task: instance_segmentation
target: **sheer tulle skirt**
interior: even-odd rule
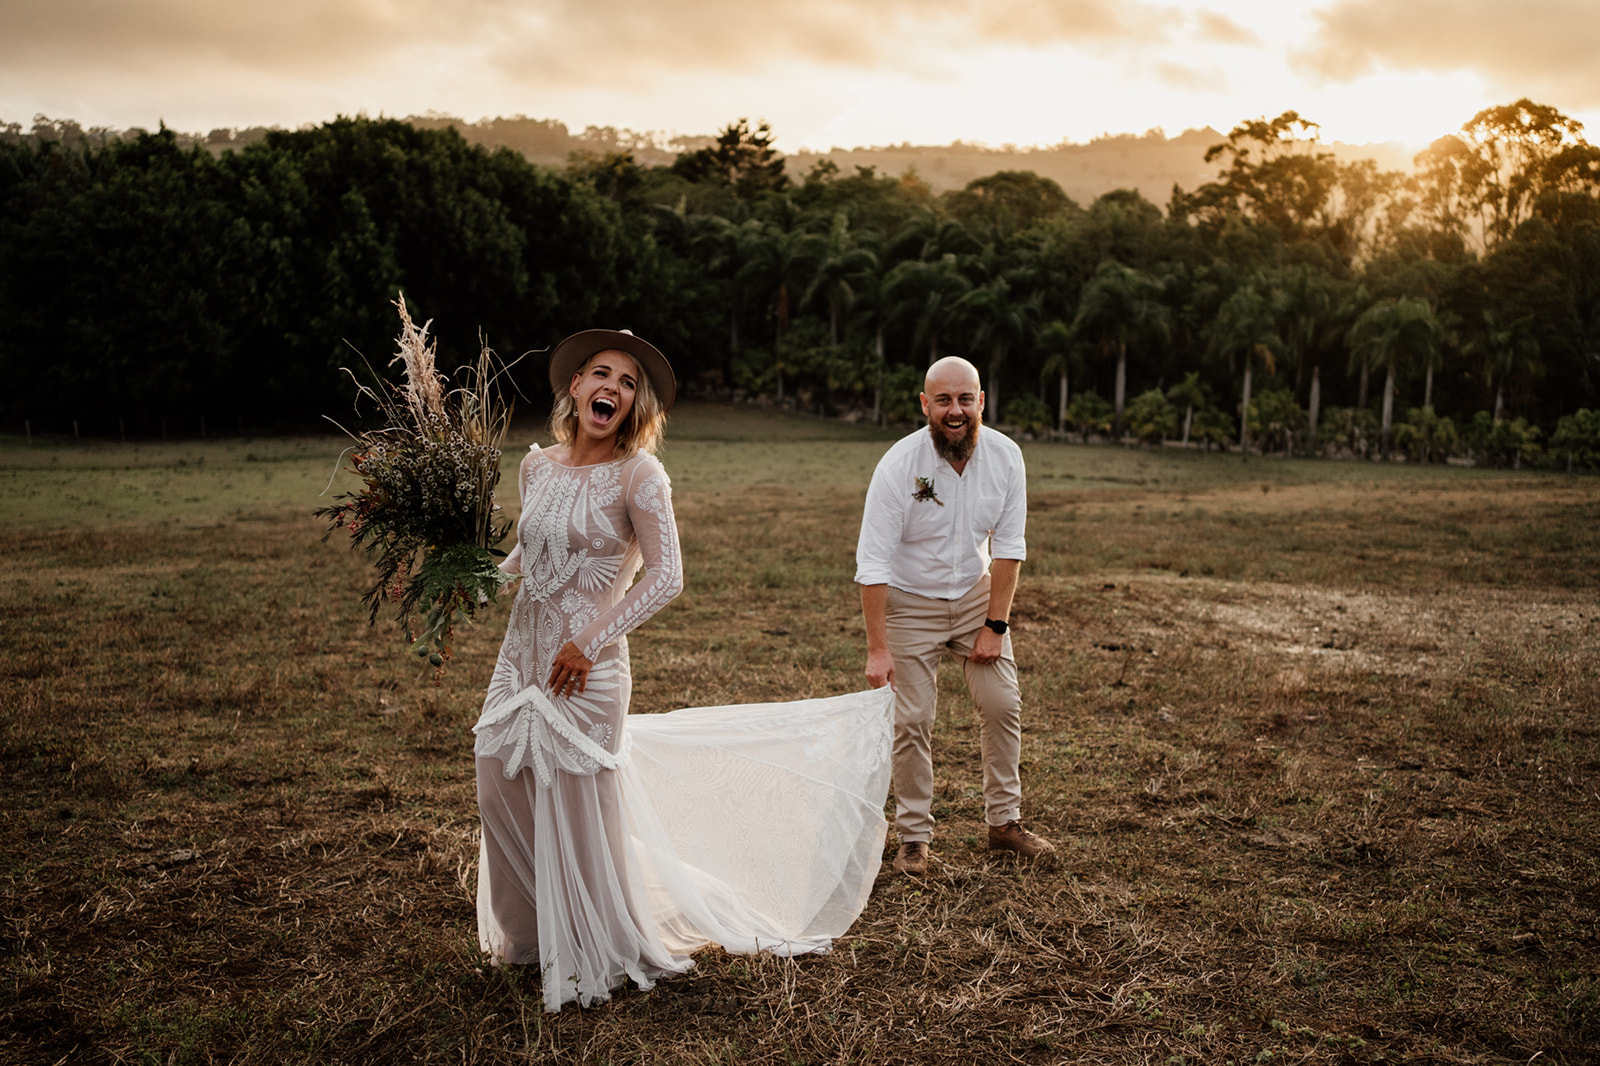
[[[584,775],[559,772],[547,789],[527,769],[508,781],[498,758],[478,759],[479,800],[483,826],[478,901],[480,943],[497,960],[541,967],[547,1010],[602,1001],[626,978],[647,989],[657,978],[689,969],[688,952],[712,943],[732,952],[796,954],[826,950],[860,915],[879,867],[887,827],[882,813],[889,783],[892,694],[886,689],[790,703],[698,708],[627,718],[632,753],[623,768]]]

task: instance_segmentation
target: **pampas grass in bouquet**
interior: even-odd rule
[[[470,620],[510,581],[497,566],[504,553],[496,548],[512,526],[493,501],[500,474],[501,446],[512,411],[497,385],[506,369],[484,345],[475,363],[462,367],[454,388],[435,368],[435,342],[427,335],[431,320],[418,327],[411,321],[402,292],[395,302],[401,321],[398,350],[390,365],[402,363],[403,384],[378,381],[374,388],[357,381],[358,397],[376,402],[382,426],[349,434],[356,443],[349,451],[352,471],[362,479],[362,488],[313,513],[329,523],[325,539],[341,528],[350,532],[352,547],[365,550],[376,566],[378,578],[362,599],[374,624],[385,602],[393,604],[412,651],[441,671],[451,655],[450,638],[458,619]]]

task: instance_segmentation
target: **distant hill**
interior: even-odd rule
[[[898,176],[911,169],[936,192],[952,191],[1000,170],[1026,170],[1054,180],[1081,206],[1114,189],[1135,188],[1153,203],[1165,207],[1176,183],[1188,191],[1218,176],[1219,165],[1204,163],[1205,151],[1226,138],[1214,129],[1204,127],[1169,138],[1160,133],[1108,135],[1084,144],[1063,144],[1049,148],[997,149],[958,141],[946,146],[897,145],[787,154],[787,173],[798,182],[820,161],[829,160],[846,176],[868,166],[883,176]],[[714,136],[665,136],[610,127],[589,127],[575,135],[561,121],[518,116],[472,121],[432,112],[403,119],[420,128],[455,128],[467,141],[490,148],[509,147],[535,164],[562,170],[573,153],[629,152],[643,166],[669,165],[678,154],[714,144]],[[56,139],[66,144],[100,143],[138,130],[83,129],[74,121],[40,119],[26,132],[20,124],[0,122],[0,139]],[[1344,161],[1373,159],[1382,170],[1411,171],[1414,149],[1394,142],[1358,145],[1336,142],[1322,146]],[[205,134],[176,134],[181,145],[200,144],[215,152],[240,148],[264,137],[268,128],[254,127],[245,130],[217,129]]]
[[[845,176],[864,166],[883,176],[897,176],[912,168],[936,193],[962,188],[970,182],[1002,170],[1029,170],[1056,181],[1070,197],[1083,206],[1112,189],[1135,188],[1152,202],[1165,207],[1176,183],[1189,191],[1217,176],[1220,166],[1203,162],[1207,149],[1224,141],[1226,136],[1208,127],[1169,138],[1160,132],[1104,136],[1088,143],[1029,149],[997,149],[961,142],[943,146],[898,145],[786,154],[786,170],[792,180],[801,181],[820,160],[831,160]],[[444,115],[407,118],[414,125],[438,128],[454,126],[467,140],[490,147],[508,146],[538,165],[563,168],[572,152],[631,151],[640,165],[669,165],[678,154],[714,144],[714,136],[678,137],[663,141],[654,135],[607,127],[592,127],[574,135],[559,121],[523,118],[487,119],[474,123]],[[1337,142],[1323,146],[1342,160],[1372,159],[1384,170],[1411,171],[1414,150],[1397,142],[1355,146]]]
[[[1207,149],[1224,141],[1226,136],[1209,127],[1168,138],[1159,133],[1102,137],[1087,144],[1066,144],[1050,148],[1002,150],[960,143],[942,147],[904,145],[797,154],[787,157],[790,176],[800,180],[819,160],[828,159],[849,175],[857,167],[874,167],[881,175],[899,175],[911,168],[938,193],[963,187],[972,181],[1001,170],[1027,170],[1055,180],[1072,199],[1084,206],[1111,189],[1136,189],[1152,202],[1165,208],[1175,183],[1188,191],[1218,176],[1220,165],[1203,161]],[[1373,159],[1382,170],[1411,171],[1414,149],[1395,143],[1352,145],[1337,142],[1322,146],[1343,161]]]
[[[468,141],[491,149],[503,146],[517,151],[534,164],[559,169],[564,169],[574,152],[602,153],[630,151],[641,166],[670,165],[680,153],[695,150],[714,143],[714,136],[663,138],[659,135],[609,127],[590,127],[575,135],[561,121],[529,118],[522,116],[486,119],[475,122],[437,113],[410,117],[404,120],[420,128],[439,129],[453,127]]]
[[[612,127],[590,127],[575,135],[560,121],[515,116],[470,122],[454,116],[433,112],[401,119],[420,129],[455,128],[468,142],[492,149],[504,146],[519,152],[534,164],[557,169],[565,168],[573,152],[632,152],[637,162],[644,166],[670,165],[680,152],[695,150],[714,143],[715,137],[680,136],[669,139]],[[139,127],[121,130],[104,127],[84,128],[74,120],[37,116],[29,127],[0,119],[0,141],[53,141],[68,147],[101,146],[112,141],[149,132]],[[173,131],[178,144],[185,148],[200,144],[216,154],[254,144],[279,127],[258,126],[246,128],[218,128],[205,134]]]

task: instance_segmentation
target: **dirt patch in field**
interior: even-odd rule
[[[1487,643],[1512,641],[1535,647],[1569,641],[1578,649],[1600,645],[1600,607],[1592,597],[1550,589],[1539,592],[1454,589],[1429,593],[1343,591],[1271,582],[1243,583],[1158,575],[1067,585],[1066,595],[1078,602],[1079,621],[1083,621],[1084,602],[1110,609],[1091,612],[1106,629],[1109,641],[1153,646],[1178,641],[1198,649],[1244,651],[1293,663],[1303,656],[1323,669],[1368,667],[1401,672],[1434,672],[1468,660]],[[1062,590],[1023,591],[1019,608],[1046,632],[1062,627]]]

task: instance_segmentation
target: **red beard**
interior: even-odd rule
[[[937,453],[948,462],[953,464],[963,462],[970,458],[975,448],[981,423],[975,418],[969,418],[964,426],[959,431],[959,436],[951,437],[951,431],[940,424],[929,420],[929,431]]]

